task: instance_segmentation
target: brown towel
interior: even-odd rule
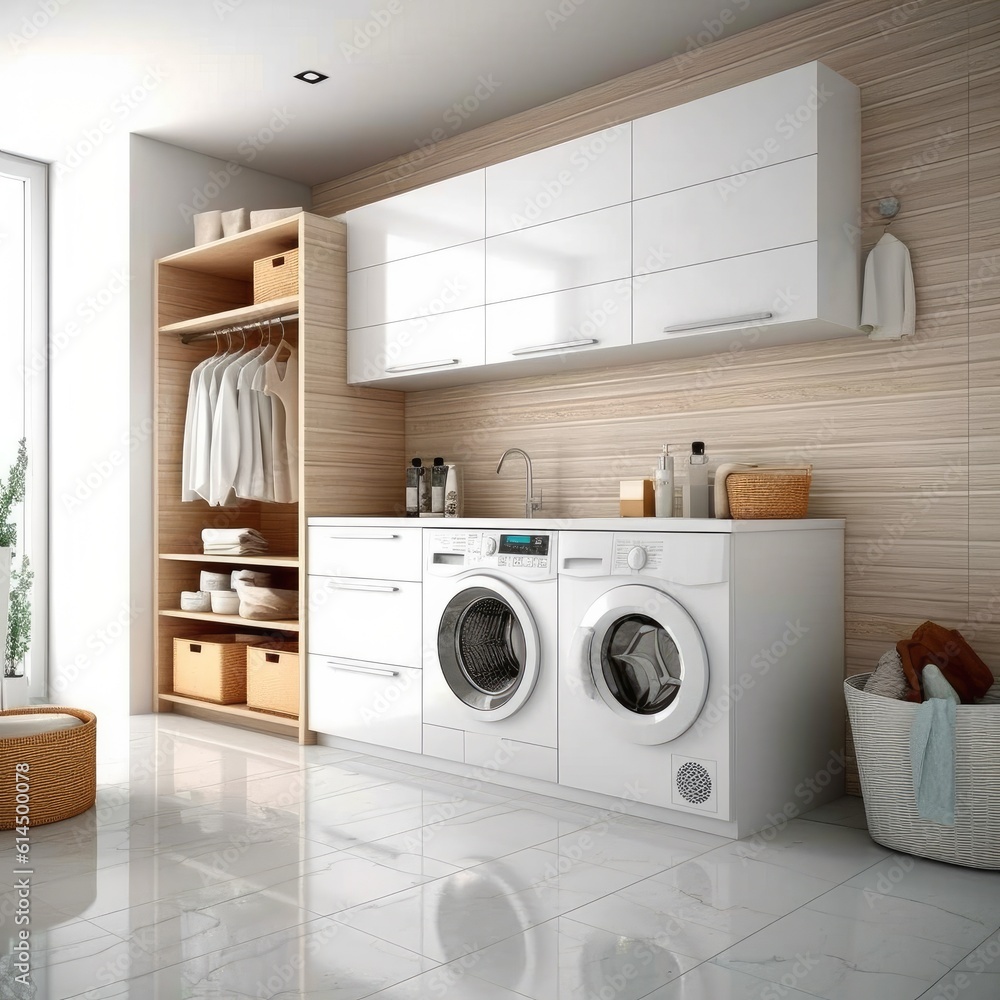
[[[926,665],[935,664],[958,694],[963,704],[970,704],[987,692],[995,681],[992,672],[957,630],[950,630],[928,620],[916,629],[911,639],[899,641],[896,646],[909,684],[906,700],[916,702],[923,701],[921,674]]]

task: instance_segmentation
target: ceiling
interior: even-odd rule
[[[116,132],[135,132],[309,184],[337,178],[429,142],[492,122],[699,47],[703,43],[815,5],[822,0],[284,0],[3,0],[0,16],[0,91],[7,97],[0,125],[0,149],[51,161],[64,161],[79,144]],[[293,78],[303,70],[317,70],[330,78],[313,86]]]

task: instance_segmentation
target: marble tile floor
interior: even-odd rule
[[[14,833],[0,833],[0,999],[5,1000],[242,998],[378,1000],[640,1000],[998,1000],[1000,996],[1000,875],[896,855],[869,840],[861,800],[848,798],[740,842],[332,748],[299,747],[282,740],[174,716],[133,718],[121,742],[100,752],[98,806],[81,817],[33,830],[30,840],[30,981],[18,983],[14,944],[19,934]]]

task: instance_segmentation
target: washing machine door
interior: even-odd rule
[[[529,609],[516,590],[499,580],[487,577],[471,577],[462,581],[462,588],[447,603],[440,617],[437,636],[438,662],[444,678],[455,697],[482,719],[499,721],[513,715],[529,698],[539,673],[540,648],[537,628]]]
[[[649,745],[667,743],[683,734],[698,718],[708,693],[709,667],[706,649],[697,625],[680,604],[654,586],[626,585],[604,593],[586,612],[574,637],[571,662],[578,671],[585,692],[604,701],[618,722],[619,734],[635,743]]]

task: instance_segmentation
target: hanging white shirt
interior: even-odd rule
[[[907,247],[889,233],[885,233],[869,253],[865,266],[863,300],[860,329],[868,334],[871,340],[893,340],[912,335],[915,328],[915,294],[913,276],[909,253]]]
[[[263,367],[265,378],[265,393],[272,398],[273,412],[272,445],[275,502],[294,502],[298,500],[298,383],[296,350],[283,340],[278,351]],[[286,353],[288,358],[278,361]]]

